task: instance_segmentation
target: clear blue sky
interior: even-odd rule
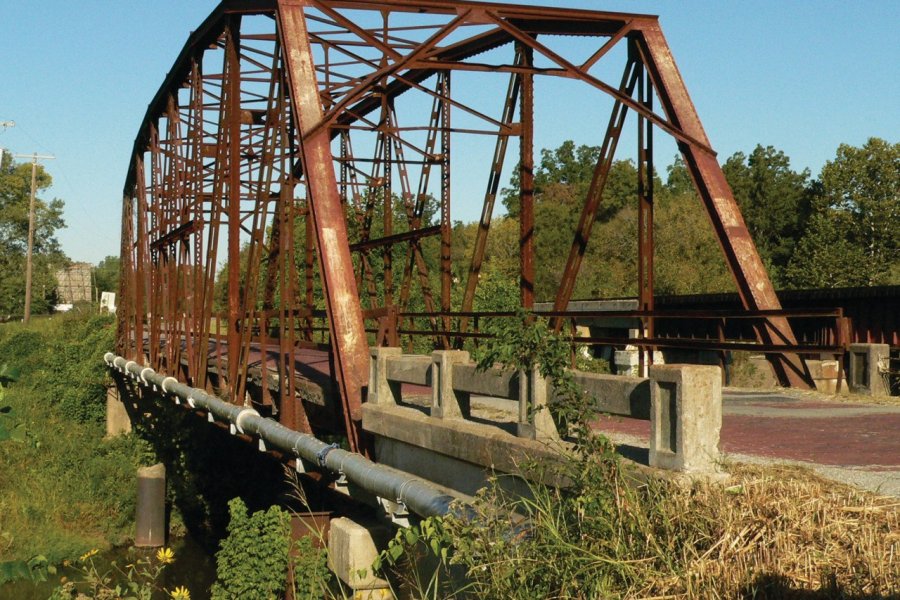
[[[758,143],[783,149],[796,169],[809,168],[815,176],[841,143],[859,145],[873,135],[900,142],[900,0],[863,1],[761,0],[748,1],[697,0],[686,3],[659,0],[633,1],[548,0],[528,3],[657,14],[713,145],[722,160],[737,151],[749,152]],[[0,146],[17,153],[40,152],[58,157],[46,164],[55,181],[49,195],[65,199],[68,228],[58,234],[64,249],[74,260],[97,262],[107,255],[118,254],[122,187],[132,143],[144,111],[188,35],[216,4],[210,0],[101,1],[97,0],[33,2],[6,0],[0,6],[0,120],[14,120],[18,125],[0,134]],[[539,146],[554,146],[567,139],[597,144],[596,135],[582,140],[578,126],[566,125],[538,140]],[[670,162],[672,153],[663,149],[656,158],[660,167]],[[455,218],[477,219],[478,209],[469,214],[457,212]]]

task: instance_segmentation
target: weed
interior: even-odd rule
[[[211,590],[211,599],[216,600],[239,598],[250,600],[267,600],[280,598],[285,590],[290,542],[289,514],[275,505],[267,510],[249,514],[246,506],[240,498],[235,498],[228,504],[231,518],[228,527],[228,536],[222,541],[221,548],[216,555],[217,565],[217,580]]]
[[[10,324],[0,325],[0,364],[19,371],[17,380],[4,390],[3,428],[19,442],[0,443],[0,547],[0,561],[26,561],[41,554],[53,565],[91,548],[123,543],[132,534],[135,470],[147,456],[147,445],[135,436],[127,436],[104,442],[105,431],[98,418],[105,404],[104,370],[99,358],[112,333],[111,320],[82,316],[35,320],[28,326]],[[61,377],[47,375],[53,372],[72,374],[72,385],[85,385],[89,391],[63,397],[60,391]],[[93,415],[76,421],[71,418],[75,414]]]

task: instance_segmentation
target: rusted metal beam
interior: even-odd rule
[[[304,171],[308,181],[310,210],[315,230],[323,289],[327,306],[335,360],[336,374],[341,394],[349,444],[352,450],[363,450],[361,418],[362,389],[367,385],[369,356],[367,340],[352,265],[346,227],[334,170],[329,131],[324,128],[311,135],[311,131],[323,120],[324,112],[319,96],[313,59],[306,27],[302,3],[294,0],[279,0],[277,16],[293,110],[300,131]]]
[[[638,197],[638,310],[652,312],[654,308],[654,179],[653,156],[653,126],[643,115],[638,115],[638,149],[637,153]],[[653,106],[653,94],[652,83],[645,71],[643,63],[639,62],[638,81],[638,101],[650,111]],[[641,350],[639,357],[640,374],[644,374],[645,363],[653,364],[653,347],[647,352]],[[643,330],[642,335],[651,338],[655,337],[654,322],[652,318],[642,319]],[[631,42],[629,49],[634,59],[640,61],[637,50]]]
[[[509,139],[502,134],[498,134],[496,141],[483,203],[483,209],[476,235],[464,293],[461,308],[463,312],[471,310],[480,276],[493,214],[494,206],[498,192]],[[519,76],[514,74],[510,78],[501,117],[501,122],[507,125],[512,125],[518,101],[518,97],[522,86]],[[516,63],[521,65],[524,61],[522,49],[518,49]],[[463,321],[460,325],[462,331],[466,330],[467,322]]]
[[[590,236],[621,133],[627,112],[627,107],[622,102],[616,102],[613,108],[590,186],[562,276],[559,288],[554,301],[554,311],[566,311],[574,289],[575,282]],[[631,59],[626,66],[619,89],[623,95],[631,96],[638,79],[637,63]],[[563,323],[561,319],[554,319],[553,326],[555,331],[560,331]]]
[[[532,311],[534,303],[535,270],[534,211],[534,82],[533,75],[527,73],[522,75],[522,88],[520,114],[521,131],[519,173],[520,188],[519,193],[520,208],[519,225],[519,244],[520,272],[519,283],[521,308]],[[524,65],[529,66],[533,65],[534,59],[533,50],[529,47],[519,45]]]
[[[781,305],[722,170],[714,156],[705,150],[709,142],[665,38],[657,22],[644,22],[635,35],[642,48],[643,57],[669,121],[685,131],[693,139],[699,140],[700,144],[681,142],[679,146],[722,249],[745,307],[749,309],[778,309]],[[772,362],[782,383],[794,387],[809,388],[812,384],[811,376],[804,362],[796,355]],[[763,342],[782,340],[792,345],[796,341],[788,321],[781,319],[772,319],[767,328],[759,330]]]

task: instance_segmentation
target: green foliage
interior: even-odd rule
[[[20,580],[29,581],[33,583],[38,583],[46,581],[49,575],[55,575],[57,571],[55,567],[49,563],[46,557],[42,555],[36,555],[24,560],[16,560],[0,562],[0,584]]]
[[[900,186],[900,143],[891,144],[879,138],[871,138],[861,148],[843,144],[838,148],[835,159],[826,163],[822,170],[819,194],[814,206],[814,215],[788,267],[788,278],[791,287],[836,287],[850,285],[878,285],[898,283],[897,275],[900,271]]]
[[[27,240],[32,166],[28,163],[16,164],[9,153],[0,153],[0,232],[0,316],[21,316],[24,308],[25,260]],[[32,289],[32,314],[48,312],[55,301],[54,292],[56,285],[54,271],[66,263],[67,259],[61,250],[55,236],[56,231],[65,226],[62,216],[63,202],[57,199],[47,202],[37,197],[35,204],[35,224]],[[37,167],[37,188],[39,192],[50,187],[52,179],[42,166]]]
[[[228,528],[228,536],[222,541],[221,548],[217,554],[217,581],[211,589],[211,599],[216,600],[229,600],[236,598],[251,600],[267,600],[280,598],[285,589],[290,543],[290,519],[288,513],[276,506],[249,515],[246,506],[239,497],[228,503],[231,518]]]
[[[411,591],[411,596],[415,598],[441,600],[464,595],[467,588],[454,574],[451,560],[454,541],[444,524],[445,519],[441,517],[428,517],[417,524],[399,530],[389,542],[387,548],[379,554],[372,566],[375,572],[389,571],[400,579],[404,588]]]
[[[84,395],[78,400],[85,406],[103,406],[105,399],[102,363],[98,356],[109,349],[111,328],[108,319],[95,324],[87,315],[72,315],[65,318],[35,319],[28,327],[18,324],[0,325],[0,364],[8,364],[7,371],[19,369],[18,381],[4,391],[4,404],[10,408],[2,416],[3,425],[20,443],[0,443],[0,535],[6,543],[0,544],[0,560],[21,561],[43,554],[51,564],[77,556],[89,548],[120,544],[132,534],[134,501],[132,490],[135,470],[147,456],[147,446],[133,434],[104,442],[104,429],[96,418],[86,421],[73,421],[64,411],[58,390],[49,384],[51,368],[73,373],[95,371],[88,382],[100,383],[91,387],[95,396]],[[94,325],[108,330],[102,335],[93,336],[89,330]],[[69,352],[69,345],[77,346],[78,352]]]
[[[119,256],[106,256],[97,266],[94,272],[95,280],[95,284],[99,292],[108,291],[118,293],[119,291],[120,268],[121,260]]]
[[[548,407],[561,433],[567,432],[573,439],[579,452],[605,452],[609,443],[604,437],[595,435],[588,424],[593,411],[591,400],[575,382],[570,366],[571,362],[571,343],[566,337],[553,331],[548,321],[520,310],[516,318],[498,321],[496,328],[496,337],[488,340],[477,355],[478,368],[483,370],[498,366],[528,372],[535,368],[554,386],[555,394]]]
[[[811,191],[808,170],[797,172],[791,170],[789,158],[781,151],[769,146],[757,145],[748,157],[741,152],[736,153],[725,162],[723,169],[763,261],[770,265],[770,276],[776,284],[780,283],[783,271],[794,252],[796,244],[805,227],[810,213]]]
[[[59,405],[62,414],[74,421],[102,423],[105,417],[105,392],[109,380],[102,356],[114,346],[115,334],[115,322],[113,317],[106,315],[98,315],[85,319],[79,316],[65,318],[66,323],[59,335],[50,341],[45,363],[44,383],[50,398]]]
[[[318,600],[324,597],[332,575],[327,566],[327,554],[325,550],[316,547],[313,538],[309,536],[304,536],[292,544],[291,553],[291,570],[293,574],[293,599],[298,600]]]

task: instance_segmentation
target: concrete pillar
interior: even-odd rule
[[[377,600],[393,598],[388,582],[374,574],[372,566],[380,551],[387,547],[387,543],[392,536],[389,529],[382,525],[363,525],[347,518],[336,518],[331,521],[328,539],[328,566],[352,592],[352,598],[363,600]]]
[[[402,348],[386,347],[370,347],[370,366],[367,402],[382,404],[396,404],[396,396],[399,386],[391,383],[387,378],[386,361],[391,358],[398,358],[402,356]]]
[[[166,478],[165,465],[157,464],[150,467],[138,468],[136,515],[136,529],[134,546],[139,547],[160,547],[165,545],[167,536],[165,501]]]
[[[850,391],[854,393],[876,396],[883,395],[890,395],[890,391],[882,372],[888,370],[890,355],[890,347],[886,344],[861,344],[851,344],[849,350],[849,373],[848,382]]]
[[[652,365],[649,370],[651,385],[651,428],[649,461],[651,466],[678,471],[703,472],[716,472],[719,458],[718,448],[722,419],[722,398],[721,375],[719,367],[695,365]]]
[[[625,376],[637,376],[639,364],[639,350],[635,347],[631,346],[627,346],[625,350],[619,350],[615,351],[613,360],[615,367],[615,374]]]
[[[470,394],[456,391],[453,386],[453,365],[460,363],[469,363],[469,352],[456,350],[440,350],[432,353],[431,381],[432,385],[432,397],[431,416],[439,418],[468,418],[470,414]]]
[[[107,388],[106,403],[106,438],[112,438],[124,434],[130,433],[132,429],[130,418],[116,386],[112,385]]]
[[[517,425],[517,437],[540,440],[559,440],[559,434],[548,407],[548,382],[541,374],[538,366],[534,366],[527,374],[523,371],[519,371],[519,419]]]

